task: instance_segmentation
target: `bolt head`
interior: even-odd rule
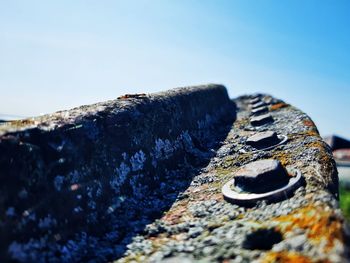
[[[257,149],[261,149],[265,148],[278,144],[280,141],[278,137],[276,132],[272,131],[268,131],[264,132],[260,132],[255,134],[247,139],[246,144],[251,146]]]
[[[269,111],[268,107],[264,106],[260,107],[257,108],[253,109],[252,109],[251,113],[253,114],[251,115],[257,115],[261,114],[266,113]]]
[[[288,184],[290,178],[287,172],[280,162],[280,161],[272,159],[267,159],[265,160],[261,160],[250,163],[242,167],[235,175],[235,186],[242,190],[242,191],[254,193],[263,193],[275,190],[287,184]]]
[[[255,97],[255,98],[250,99],[249,103],[250,101],[250,104],[255,104],[261,101],[259,97]]]
[[[252,109],[256,109],[261,107],[266,106],[266,103],[262,101],[259,102],[252,105]]]
[[[253,127],[254,126],[261,126],[265,124],[270,123],[274,121],[271,115],[269,114],[263,114],[265,115],[255,116],[250,119],[250,122]]]

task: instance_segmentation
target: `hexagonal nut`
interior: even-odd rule
[[[242,167],[235,175],[235,186],[246,192],[257,193],[262,193],[272,191],[277,189],[289,183],[289,178],[290,178],[286,170],[278,160],[272,159],[264,159],[266,160],[261,160],[250,163]]]

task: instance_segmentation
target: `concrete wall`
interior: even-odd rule
[[[135,230],[126,224],[130,218],[136,217],[137,208],[130,212],[124,211],[138,204],[167,182],[168,171],[175,170],[210,157],[209,147],[205,144],[211,128],[220,123],[232,123],[235,117],[235,105],[228,97],[226,90],[223,86],[214,85],[196,87],[182,88],[150,95],[127,95],[115,100],[31,119],[6,123],[0,126],[0,178],[1,182],[0,205],[2,242],[1,243],[1,256],[7,258],[8,250],[12,256],[21,260],[36,260],[46,253],[48,257],[55,257],[55,253],[69,260],[72,255],[62,253],[71,250],[64,247],[66,241],[80,239],[74,236],[83,233],[103,238],[106,233],[113,231],[115,225],[120,225],[121,230],[117,230],[120,243]],[[160,208],[154,207],[148,212],[150,220],[161,212]]]
[[[219,84],[178,89],[156,94],[126,95],[116,100],[78,108],[32,119],[0,124],[0,228],[1,234],[0,261],[45,262],[110,261],[131,262],[246,262],[343,262],[348,260],[348,237],[344,220],[338,206],[338,179],[335,164],[329,149],[320,137],[314,123],[306,114],[284,102],[262,93],[257,96],[268,105],[268,112],[274,121],[261,126],[252,126],[250,101],[256,96],[246,95],[230,100],[224,87]],[[249,207],[225,201],[221,189],[245,165],[262,159],[276,159],[283,167],[300,171],[303,181],[293,193],[272,201],[259,201]],[[247,138],[262,131],[274,131],[288,140],[272,149],[257,151],[246,144]]]

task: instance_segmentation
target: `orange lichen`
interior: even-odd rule
[[[316,141],[312,142],[306,145],[307,147],[311,147],[318,148],[321,150],[325,149],[324,148],[324,146],[323,142],[319,141]]]
[[[146,95],[145,93],[142,93],[138,94],[126,94],[119,97],[116,99],[124,99],[137,98],[141,98],[146,96]]]
[[[305,135],[310,136],[319,136],[319,133],[315,130],[308,130],[310,131],[306,131],[305,134]]]
[[[282,102],[280,103],[275,104],[270,107],[270,111],[274,111],[282,108],[290,106],[290,105]]]
[[[295,229],[304,229],[310,241],[315,242],[313,243],[318,244],[322,241],[326,243],[324,249],[326,252],[333,248],[335,240],[343,240],[342,227],[342,222],[334,214],[330,208],[323,206],[317,206],[309,205],[299,209],[288,215],[278,217],[273,220],[278,223],[277,227],[281,232],[285,233],[293,231]]]
[[[282,251],[284,252],[270,252],[266,254],[261,262],[264,263],[273,263],[271,262],[278,263],[294,263],[296,262],[301,263],[305,263],[316,262],[309,258],[300,254],[298,254],[294,252],[286,252]],[[327,260],[324,260],[320,261],[315,261],[318,263],[325,263],[329,261]]]
[[[309,120],[304,120],[303,123],[305,126],[311,127],[315,127],[315,125],[313,121]]]
[[[271,253],[267,253],[264,258],[261,262],[264,263],[279,262],[288,263],[292,263],[296,262],[301,263],[308,263],[312,262],[310,259],[304,256],[291,252],[269,252]]]

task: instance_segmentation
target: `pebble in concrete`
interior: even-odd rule
[[[246,144],[251,146],[257,149],[261,149],[273,146],[273,145],[277,145],[280,141],[280,139],[278,137],[276,132],[272,131],[268,131],[264,132],[260,132],[255,134],[247,139]]]
[[[274,121],[271,115],[269,114],[263,114],[265,115],[256,116],[251,118],[250,121],[251,125],[254,126],[261,126],[265,124],[270,123]]]
[[[275,190],[279,188],[288,184],[290,178],[287,172],[280,162],[280,161],[272,159],[268,159],[264,160],[261,160],[250,163],[241,168],[235,175],[235,186],[241,189],[246,192],[257,193],[263,193]]]
[[[262,107],[261,107],[254,109],[251,111],[252,115],[256,115],[265,113],[269,111],[268,108],[269,107],[264,106]]]

